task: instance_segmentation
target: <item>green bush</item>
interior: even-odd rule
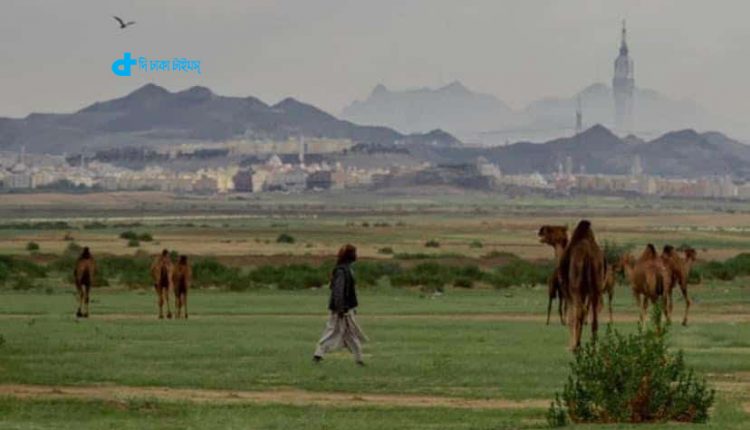
[[[153,236],[149,233],[146,232],[139,234],[137,232],[130,230],[123,232],[118,236],[122,239],[130,241],[136,240],[137,241],[143,241],[148,242],[153,241]]]
[[[75,242],[71,241],[66,248],[63,254],[69,256],[78,257],[82,251],[82,247]]]
[[[393,248],[389,247],[383,247],[378,250],[378,253],[388,255],[390,255],[394,253]]]
[[[198,288],[214,286],[219,287],[225,287],[234,290],[243,290],[250,286],[247,277],[243,276],[239,268],[231,267],[224,265],[211,257],[206,259],[200,259],[193,264],[193,285]]]
[[[473,240],[469,245],[470,248],[483,248],[483,244],[482,242],[478,240]]]
[[[512,286],[532,286],[546,283],[549,276],[554,270],[554,266],[552,262],[542,263],[533,263],[516,257],[515,259],[500,267],[493,273],[488,276],[488,282],[496,288],[506,288]]]
[[[137,239],[129,239],[127,245],[129,247],[139,247],[140,245],[140,241]]]
[[[32,252],[38,251],[40,248],[39,244],[35,242],[31,241],[32,242],[28,242],[26,246],[26,250]]]
[[[34,280],[47,277],[47,268],[28,260],[16,257],[4,255],[0,255],[0,284],[12,283],[14,289],[24,289],[33,288]]]
[[[707,387],[705,380],[696,376],[692,370],[686,366],[682,351],[669,352],[667,338],[667,328],[661,325],[658,306],[656,307],[652,322],[646,329],[639,326],[638,333],[623,335],[609,325],[604,335],[596,344],[588,343],[578,350],[571,365],[571,373],[561,395],[557,394],[548,411],[548,425],[556,427],[565,425],[570,421],[574,423],[636,423],[677,421],[681,422],[702,423],[707,421],[710,407],[713,403],[715,392]]]
[[[473,288],[474,284],[474,281],[470,278],[458,277],[460,278],[456,278],[453,282],[453,286],[459,288]]]
[[[279,243],[293,244],[296,241],[294,237],[289,234],[285,233],[282,233],[277,237],[276,242]]]
[[[632,251],[634,247],[632,244],[621,245],[614,241],[605,240],[603,246],[603,251],[607,264],[612,265],[618,264],[622,256]]]
[[[426,247],[434,248],[438,248],[440,247],[440,243],[436,240],[434,239],[430,239],[432,240],[428,240],[424,245]]]

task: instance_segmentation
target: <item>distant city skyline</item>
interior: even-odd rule
[[[622,18],[628,21],[628,43],[638,63],[638,87],[655,89],[675,99],[690,99],[727,118],[742,118],[750,108],[750,90],[745,82],[750,63],[750,29],[745,22],[750,3],[731,0],[715,3],[687,0],[601,2],[596,0],[543,1],[474,1],[470,3],[434,0],[360,2],[324,1],[223,1],[210,4],[196,0],[65,1],[7,0],[0,7],[0,52],[5,63],[0,70],[0,117],[22,117],[31,112],[70,112],[97,101],[120,96],[150,81],[174,90],[201,84],[222,95],[243,96],[252,95],[272,104],[290,95],[337,115],[351,100],[364,98],[378,82],[394,89],[435,86],[457,80],[474,90],[494,95],[517,109],[536,99],[552,96],[568,97],[593,82],[610,83]],[[203,75],[151,74],[122,79],[110,73],[111,62],[126,51],[154,57],[189,56],[203,61]],[[112,14],[138,21],[137,25],[120,31]]]

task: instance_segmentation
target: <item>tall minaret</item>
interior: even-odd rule
[[[576,121],[575,130],[576,135],[581,133],[583,128],[582,117],[581,101],[579,96],[577,99],[576,117]]]
[[[618,131],[626,133],[633,133],[634,121],[633,115],[634,107],[634,65],[633,61],[629,56],[629,52],[626,40],[627,35],[625,21],[623,20],[621,43],[619,51],[619,55],[616,59],[614,65],[614,75],[612,84],[613,90],[615,109],[615,126]]]

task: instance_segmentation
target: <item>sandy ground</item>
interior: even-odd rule
[[[499,409],[546,408],[549,404],[549,400],[528,400],[516,401],[500,399],[467,399],[452,397],[379,394],[314,392],[289,388],[261,391],[213,390],[158,387],[102,386],[54,386],[6,384],[0,386],[0,396],[9,396],[26,399],[67,399],[121,401],[137,398],[157,399],[163,401],[183,401],[201,403],[240,404],[280,404],[302,406],[350,407],[354,406],[405,407],[437,407],[471,409]]]

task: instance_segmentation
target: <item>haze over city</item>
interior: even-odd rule
[[[223,95],[241,96],[252,95],[272,103],[290,95],[337,114],[353,100],[365,98],[377,82],[396,89],[444,85],[456,79],[475,91],[492,94],[518,110],[539,97],[570,96],[593,82],[610,83],[622,19],[627,19],[638,87],[655,89],[674,99],[692,99],[710,112],[730,118],[741,118],[750,107],[746,78],[750,62],[750,29],[745,22],[750,6],[744,1],[705,2],[701,1],[567,1],[561,2],[521,1],[405,1],[352,2],[332,1],[220,1],[207,10],[202,1],[65,1],[12,0],[3,2],[0,23],[0,50],[5,62],[0,71],[0,116],[20,117],[32,112],[69,112],[96,101],[120,96],[149,81],[175,90],[202,84]],[[143,75],[125,79],[113,76],[108,66],[125,51],[155,57],[186,56],[203,60],[203,75]],[[137,21],[137,25],[120,32],[111,14]]]

